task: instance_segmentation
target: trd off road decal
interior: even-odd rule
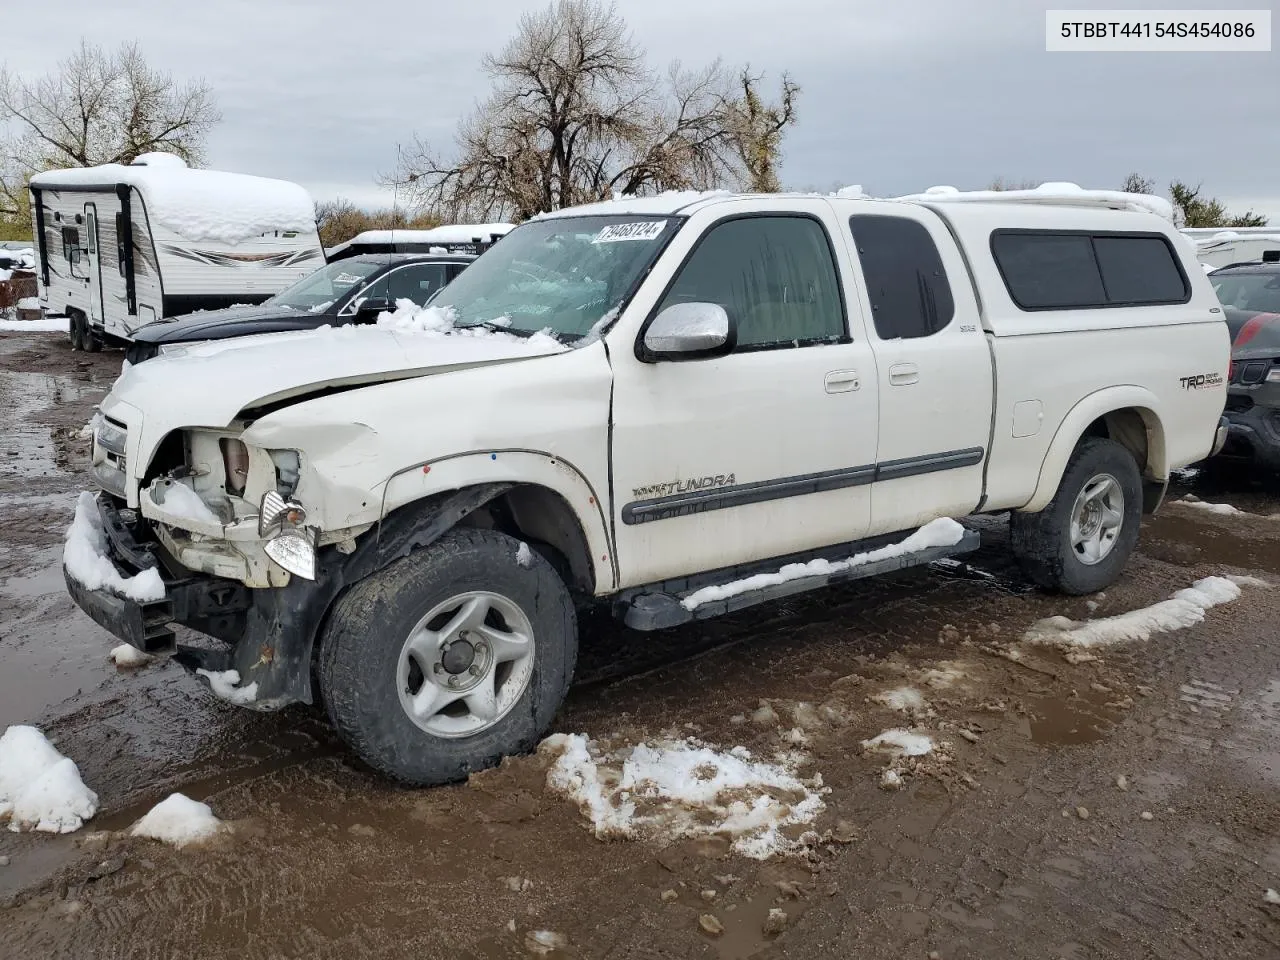
[[[607,225],[592,239],[591,243],[605,243],[637,240],[645,241],[654,239],[661,235],[666,225],[666,221],[647,221]]]
[[[1178,378],[1183,389],[1187,390],[1200,389],[1222,385],[1224,381],[1222,374],[1218,373],[1209,373]]]
[[[735,474],[708,476],[699,479],[679,480],[633,488],[633,497],[640,499],[659,497],[688,492],[709,489],[731,486],[736,483]]]

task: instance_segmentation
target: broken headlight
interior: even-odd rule
[[[268,452],[275,466],[277,479],[277,491],[282,498],[289,498],[296,490],[298,485],[300,473],[300,459],[297,450],[272,450]]]
[[[262,498],[258,523],[259,535],[263,537],[273,534],[265,546],[265,553],[278,565],[291,573],[306,579],[314,580],[316,571],[316,553],[314,532],[305,526],[306,514],[305,508],[298,502],[286,499],[275,491],[269,491]]]

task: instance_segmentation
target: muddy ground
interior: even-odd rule
[[[1025,628],[1041,616],[1100,617],[1154,603],[1210,573],[1250,574],[1280,583],[1280,485],[1236,476],[1202,478],[1173,492],[1236,505],[1248,515],[1221,516],[1174,503],[1144,525],[1140,550],[1119,585],[1091,600],[1040,596],[1011,569],[1002,522],[981,521],[986,546],[968,563],[867,582],[661,635],[632,635],[600,619],[585,624],[581,677],[554,728],[628,743],[670,732],[771,755],[793,724],[796,703],[828,705],[818,720],[802,709],[808,751],[831,792],[804,856],[758,862],[731,853],[722,840],[663,843],[596,840],[578,811],[545,789],[545,759],[522,757],[455,787],[415,791],[389,786],[354,763],[311,709],[262,716],[223,705],[170,663],[122,673],[106,661],[112,640],[69,603],[60,581],[60,543],[75,495],[86,483],[86,443],[75,435],[119,371],[120,354],[71,354],[63,336],[0,336],[0,724],[38,723],[77,764],[103,809],[78,835],[0,835],[0,958],[525,957],[537,953],[534,930],[563,936],[551,957],[860,958],[1280,958],[1280,907],[1263,901],[1280,877],[1280,591],[1248,586],[1238,601],[1210,610],[1204,623],[1072,664],[1058,651],[1020,643]],[[235,830],[210,848],[179,850],[120,833],[174,789],[209,803]],[[949,746],[911,771],[899,791],[880,787],[885,759],[864,753],[859,741],[897,725],[918,726]],[[904,716],[870,698],[906,682],[927,696],[929,710]],[[745,719],[764,702],[778,723]]]

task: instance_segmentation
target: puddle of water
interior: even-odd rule
[[[1030,739],[1035,743],[1059,746],[1092,743],[1104,738],[1118,718],[1117,712],[1106,707],[1104,698],[1095,694],[1072,697],[1047,697],[1029,701],[1030,718]],[[1119,695],[1115,694],[1107,699],[1118,699]]]
[[[59,453],[49,428],[37,422],[35,415],[51,407],[67,403],[82,401],[88,394],[101,392],[96,384],[76,381],[68,377],[29,372],[0,371],[0,396],[5,397],[7,425],[6,434],[0,446],[0,481],[12,481],[53,475],[59,469]]]

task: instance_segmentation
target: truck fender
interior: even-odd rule
[[[571,462],[548,452],[525,449],[499,449],[445,456],[402,469],[390,477],[384,485],[382,516],[421,499],[443,492],[488,484],[543,487],[560,496],[575,516],[586,541],[595,574],[595,593],[610,593],[617,583],[618,572],[603,501],[582,470]]]
[[[1152,392],[1138,385],[1119,385],[1105,388],[1082,398],[1064,417],[1055,433],[1041,465],[1037,485],[1031,498],[1019,510],[1023,512],[1037,512],[1046,507],[1056,493],[1070,457],[1090,424],[1107,414],[1126,409],[1135,409],[1147,427],[1148,447],[1147,464],[1143,473],[1146,478],[1161,481],[1167,480],[1168,471],[1160,423],[1159,402]]]

